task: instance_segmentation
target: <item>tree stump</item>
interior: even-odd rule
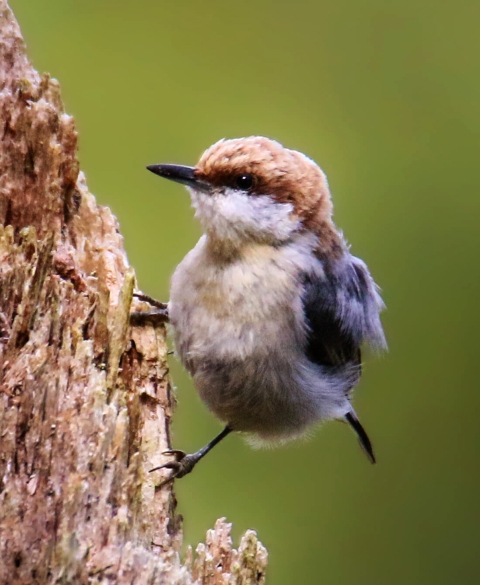
[[[180,559],[181,527],[171,483],[159,488],[161,474],[148,474],[148,470],[162,463],[161,452],[169,447],[169,427],[174,403],[169,382],[164,327],[131,327],[129,320],[135,283],[134,271],[129,267],[117,221],[108,208],[98,206],[87,188],[76,157],[77,135],[72,117],[64,112],[58,82],[47,75],[40,76],[30,65],[18,25],[5,0],[0,0],[0,315],[0,583],[5,585],[66,583],[85,584],[243,584],[264,583],[267,553],[251,530],[245,534],[237,551],[231,548],[230,525],[221,518],[194,555],[190,549],[184,564]],[[142,304],[135,300],[133,309],[141,310]]]

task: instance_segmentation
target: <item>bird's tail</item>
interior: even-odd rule
[[[349,425],[350,425],[357,435],[360,444],[362,448],[368,457],[371,463],[376,463],[376,459],[374,453],[372,444],[365,430],[358,419],[354,410],[353,409],[345,415],[345,419]]]

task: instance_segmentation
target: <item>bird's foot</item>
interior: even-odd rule
[[[170,455],[174,456],[174,460],[154,468],[149,471],[149,473],[162,469],[168,469],[172,470],[170,476],[160,483],[158,487],[160,487],[173,480],[181,478],[191,472],[201,457],[200,453],[187,454],[183,451],[175,449],[171,449],[163,452],[162,455]]]
[[[152,472],[161,469],[171,469],[172,471],[169,477],[162,482],[159,487],[171,481],[176,478],[180,478],[190,473],[198,462],[216,445],[234,430],[228,425],[206,445],[201,449],[192,454],[187,454],[183,451],[175,449],[171,449],[163,452],[163,455],[169,455],[175,458],[169,462],[150,470]]]
[[[142,293],[137,293],[135,292],[133,296],[143,302],[146,302],[156,309],[155,310],[149,311],[135,311],[130,314],[130,321],[132,325],[141,326],[148,324],[155,326],[169,321],[168,304],[156,300],[149,296]]]

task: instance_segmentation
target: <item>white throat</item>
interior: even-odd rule
[[[300,222],[293,214],[293,205],[289,203],[279,203],[267,195],[249,195],[243,191],[228,189],[208,194],[189,188],[195,215],[199,220],[205,232],[216,240],[224,243],[230,247],[237,248],[248,242],[256,241],[271,244],[276,244],[287,241],[300,226]]]

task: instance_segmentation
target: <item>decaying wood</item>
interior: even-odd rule
[[[81,584],[263,584],[267,553],[251,530],[245,534],[237,551],[232,548],[229,526],[222,518],[193,555],[189,550],[184,565],[180,559],[181,528],[171,483],[159,489],[161,473],[148,474],[149,469],[162,463],[162,451],[169,447],[169,425],[173,405],[166,361],[165,328],[131,327],[129,320],[136,277],[127,260],[116,220],[108,208],[98,206],[87,188],[76,157],[77,137],[73,119],[64,112],[57,81],[40,75],[29,65],[19,28],[5,0],[0,0],[0,307],[0,584],[76,583]],[[134,310],[143,308],[136,300]]]

